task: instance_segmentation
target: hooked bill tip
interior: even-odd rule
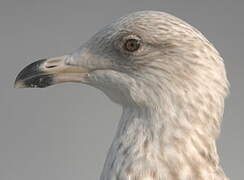
[[[46,87],[52,85],[53,80],[53,76],[48,74],[45,72],[40,68],[42,64],[47,60],[45,59],[41,59],[27,66],[17,75],[14,85],[15,88],[41,88]]]

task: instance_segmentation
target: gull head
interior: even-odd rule
[[[166,13],[154,11],[140,11],[125,16],[104,27],[93,36],[78,49],[71,53],[63,56],[39,60],[25,67],[18,75],[15,82],[15,87],[23,88],[34,87],[40,88],[66,82],[84,83],[102,90],[111,100],[123,106],[123,112],[114,141],[111,147],[102,173],[101,180],[108,179],[176,179],[180,177],[184,179],[226,179],[224,174],[219,164],[215,141],[219,131],[224,108],[224,99],[228,92],[228,83],[223,60],[212,44],[196,29],[180,19]]]
[[[78,49],[70,54],[58,57],[42,59],[29,65],[22,70],[17,77],[15,83],[15,87],[45,87],[56,84],[66,82],[75,82],[88,84],[101,90],[115,102],[124,105],[132,105],[145,107],[149,106],[156,107],[162,101],[178,99],[183,100],[190,97],[196,100],[200,98],[211,100],[215,99],[219,104],[223,104],[223,99],[226,95],[228,90],[228,83],[222,58],[210,42],[197,30],[185,22],[173,16],[166,13],[154,11],[140,11],[125,16],[104,27]]]

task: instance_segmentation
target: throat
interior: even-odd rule
[[[118,126],[118,129],[110,149],[106,160],[101,178],[101,180],[110,179],[127,176],[131,178],[142,175],[154,176],[162,179],[173,180],[173,177],[186,177],[186,179],[201,179],[201,177],[208,177],[204,179],[213,179],[209,177],[222,172],[218,165],[218,156],[216,150],[215,136],[210,134],[200,125],[193,123],[191,119],[182,119],[174,114],[166,113],[161,110],[156,109],[152,110],[144,109],[140,108],[124,107],[122,116]]]

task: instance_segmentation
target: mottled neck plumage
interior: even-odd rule
[[[123,107],[123,113],[119,123],[117,132],[107,158],[101,180],[117,178],[119,180],[129,176],[133,179],[140,180],[148,176],[148,180],[157,180],[192,179],[201,179],[205,180],[214,179],[223,179],[224,175],[219,163],[219,159],[216,149],[216,139],[219,129],[219,124],[214,124],[213,121],[220,122],[214,118],[222,118],[222,115],[215,117],[215,113],[211,114],[204,113],[205,105],[200,106],[197,111],[193,110],[195,106],[189,102],[183,102],[184,97],[180,103],[178,98],[177,103],[169,100],[162,101],[159,107],[150,108],[130,106]]]

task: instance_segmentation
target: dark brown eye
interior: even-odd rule
[[[125,42],[124,47],[124,48],[126,51],[133,52],[139,49],[140,47],[140,41],[136,39],[129,39]]]

